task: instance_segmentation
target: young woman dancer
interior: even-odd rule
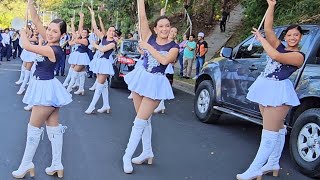
[[[73,71],[70,82],[67,88],[68,92],[72,92],[72,87],[78,77],[79,77],[80,84],[79,85],[79,89],[73,94],[79,94],[84,95],[84,86],[86,75],[86,71],[85,66],[90,64],[90,59],[88,55],[89,47],[88,49],[89,43],[88,38],[89,34],[89,30],[87,29],[83,29],[84,15],[81,11],[79,14],[80,17],[78,30],[80,34],[80,39],[77,38],[79,37],[72,37],[75,39],[69,44],[73,45],[75,43],[81,45],[77,48],[76,52],[72,53],[72,56],[69,57],[69,62],[70,64],[74,64]]]
[[[21,67],[21,75],[23,72],[23,79],[22,84],[20,83],[21,81],[16,82],[16,84],[21,84],[19,91],[16,93],[19,95],[23,94],[26,89],[26,86],[29,81],[30,81],[30,77],[32,76],[32,72],[31,70],[33,66],[34,62],[34,58],[36,57],[36,54],[28,51],[24,48],[23,52],[22,50],[21,58],[23,61],[23,63],[24,67]],[[37,45],[38,43],[38,33],[39,35],[37,28],[33,28],[35,29],[29,31],[30,35],[31,33],[29,40],[32,44]]]
[[[29,172],[31,177],[35,175],[34,167],[35,167],[32,161],[40,140],[43,130],[42,126],[45,121],[47,132],[52,148],[52,165],[44,170],[49,175],[53,175],[57,173],[59,177],[63,177],[63,166],[61,162],[63,139],[63,134],[66,128],[59,123],[59,108],[70,103],[72,101],[71,96],[62,85],[54,76],[54,71],[56,63],[62,58],[63,52],[59,44],[60,39],[63,34],[66,33],[66,24],[63,20],[57,19],[53,20],[48,26],[47,30],[43,27],[35,8],[32,0],[29,0],[29,8],[32,20],[38,29],[43,38],[48,42],[46,46],[38,45],[31,45],[24,30],[21,30],[21,35],[23,47],[27,50],[38,54],[36,59],[37,63],[37,67],[34,74],[34,78],[30,84],[23,99],[24,103],[33,105],[31,116],[27,131],[27,140],[23,157],[20,165],[17,170],[12,172],[13,177],[18,178],[22,178]]]
[[[102,32],[98,30],[97,25],[95,19],[95,13],[89,6],[88,8],[90,11],[92,19],[92,25],[94,32],[101,40],[101,46],[97,45],[96,42],[92,42],[92,45],[99,51],[104,53],[98,58],[94,59],[90,65],[90,70],[97,74],[97,83],[94,95],[92,100],[88,108],[85,112],[87,114],[91,114],[95,110],[95,106],[102,93],[103,100],[103,104],[102,108],[98,109],[97,112],[102,113],[106,112],[109,113],[110,109],[108,87],[106,79],[110,76],[114,75],[114,72],[112,64],[113,62],[113,55],[116,47],[116,43],[113,38],[115,30],[115,27],[110,27],[106,33],[106,37]]]
[[[90,63],[92,67],[94,67],[96,63],[96,60],[100,58],[101,56],[102,54],[103,56],[103,52],[100,51],[96,49],[96,51],[91,62]],[[106,35],[106,33],[102,19],[100,16],[101,15],[98,15],[99,23],[101,28],[101,32],[105,35]],[[93,86],[88,89],[91,91],[95,91],[97,83],[98,83],[98,79],[96,78],[95,83],[92,85]],[[102,47],[102,41],[100,40],[99,46]],[[89,67],[90,71],[93,71],[90,69]],[[93,32],[94,34],[94,31]]]
[[[172,87],[174,73],[174,69],[173,66],[176,61],[175,59],[174,63],[172,63],[168,64],[168,65],[165,71],[166,76],[168,79]],[[178,44],[176,39],[177,33],[178,32],[177,28],[173,27],[172,27],[170,31],[168,39]],[[161,111],[162,115],[165,111],[165,105],[164,100],[161,100],[158,106],[154,111],[154,113],[160,113]]]
[[[273,172],[273,176],[278,176],[278,172],[280,168],[279,162],[285,141],[285,137],[286,129],[284,125],[284,120],[289,110],[292,106],[296,106],[300,104],[299,100],[291,81],[288,79],[291,74],[303,65],[304,59],[304,54],[299,51],[299,43],[302,37],[302,30],[300,26],[296,25],[292,25],[288,27],[284,38],[287,43],[287,47],[283,45],[277,37],[272,29],[276,0],[267,0],[269,6],[267,12],[264,27],[266,39],[262,37],[262,36],[258,30],[254,28],[252,32],[261,43],[268,56],[267,57],[267,64],[264,71],[250,87],[247,97],[250,100],[259,104],[260,111],[263,118],[263,127],[260,145],[255,158],[248,169],[243,173],[237,175],[237,179],[242,180],[261,179],[263,174],[270,172]]]
[[[78,33],[75,30],[74,22],[74,18],[71,18],[71,31],[72,33],[70,42],[69,40],[69,44],[71,47],[71,54],[69,55],[68,62],[70,65],[67,76],[63,83],[64,88],[65,87],[68,87],[69,83],[70,83],[73,72],[74,72],[73,69],[75,65],[73,64],[71,64],[70,58],[71,57],[73,56],[79,46],[79,44],[75,44],[74,42],[76,37],[77,38],[78,37]],[[77,79],[75,83],[71,85],[73,89],[75,87],[79,84]]]
[[[125,173],[132,173],[133,171],[132,163],[140,164],[147,160],[149,164],[152,164],[152,160],[154,156],[151,145],[151,115],[162,99],[173,99],[174,97],[170,84],[164,73],[167,65],[175,60],[178,54],[179,46],[174,42],[168,39],[169,33],[171,28],[169,19],[165,16],[161,16],[155,21],[154,28],[156,35],[153,35],[149,27],[147,18],[146,16],[144,0],[138,0],[138,7],[140,10],[138,18],[140,18],[141,26],[140,33],[142,37],[142,41],[139,42],[139,46],[145,51],[144,56],[144,62],[143,67],[136,68],[125,76],[125,81],[128,85],[128,89],[132,91],[133,101],[137,115],[133,123],[134,123],[123,159],[123,169]],[[139,157],[131,159],[141,138],[142,138],[143,151]]]

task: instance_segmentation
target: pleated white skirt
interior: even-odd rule
[[[90,69],[93,73],[102,74],[107,74],[113,76],[115,73],[113,68],[113,64],[114,60],[113,59],[99,58],[94,58],[90,63],[89,65]]]
[[[128,84],[128,88],[129,90],[137,93],[142,96],[147,97],[154,100],[161,100],[174,99],[173,91],[168,79],[165,75],[161,74],[157,74],[151,73],[146,71],[145,68],[140,66],[136,68],[125,76],[124,79],[127,84]]]
[[[34,62],[34,61],[36,57],[36,53],[31,52],[26,50],[23,50],[20,56],[20,58],[21,58],[23,62]]]
[[[81,53],[77,51],[75,51],[71,53],[69,57],[69,64],[78,65],[89,65],[90,63],[90,59],[87,53]]]
[[[66,89],[62,86],[61,82],[55,78],[50,80],[38,80],[34,77],[32,81],[30,83],[27,89],[23,99],[23,103],[30,105],[47,106],[57,107],[61,107],[68,104],[72,102],[72,98],[70,93],[68,93]]]
[[[292,82],[288,79],[287,79],[280,81],[264,78],[266,77],[259,76],[253,84],[249,87],[249,91],[247,95],[247,99],[251,101],[255,102],[264,106],[271,106],[275,107],[279,106],[284,105],[296,106],[300,104],[300,102],[293,86]]]

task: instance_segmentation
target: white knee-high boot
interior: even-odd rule
[[[76,80],[79,75],[79,72],[73,71],[70,82],[69,83],[67,89],[68,92],[71,92],[72,90],[73,85],[75,84]]]
[[[23,94],[23,93],[26,89],[25,88],[28,82],[30,77],[30,73],[32,73],[28,70],[25,70],[25,74],[24,77],[23,82],[20,87],[19,91],[16,93],[19,95]]]
[[[68,86],[69,82],[71,79],[73,71],[72,67],[70,67],[68,73],[68,74],[64,82],[63,81],[63,86],[66,87]]]
[[[21,66],[21,70],[19,79],[16,83],[15,81],[15,84],[20,85],[23,81],[25,72],[25,68],[23,64]]]
[[[132,159],[132,163],[137,164],[141,164],[147,161],[148,164],[152,164],[153,163],[153,159],[154,155],[152,149],[152,145],[151,141],[152,137],[152,132],[151,117],[152,117],[151,115],[147,121],[148,123],[143,132],[142,137],[142,142],[143,150],[141,154],[137,157]]]
[[[285,142],[285,136],[287,132],[287,130],[285,126],[284,128],[279,130],[279,137],[276,143],[275,147],[270,156],[267,162],[261,169],[264,175],[270,172],[273,172],[273,176],[277,177],[279,174],[280,167],[279,162],[283,149]]]
[[[237,179],[240,180],[249,180],[254,179],[261,180],[262,176],[263,173],[262,173],[261,169],[263,166],[267,161],[272,152],[279,137],[279,132],[268,131],[268,130],[263,129],[262,132],[260,144],[258,151],[255,158],[248,169],[243,173],[241,174],[237,174]]]
[[[132,95],[132,91],[128,97],[128,99],[133,99]]]
[[[52,150],[52,161],[51,166],[46,168],[45,171],[48,175],[54,175],[56,172],[58,176],[60,178],[64,177],[63,176],[63,172],[64,168],[61,162],[62,151],[63,143],[63,135],[67,127],[60,124],[59,125],[59,126],[54,127],[50,126],[46,126],[47,132],[48,137],[51,142]]]
[[[161,112],[163,114],[165,110],[165,107],[164,100],[161,100],[158,106],[154,111],[154,113],[158,113]]]
[[[123,169],[125,173],[132,173],[133,171],[133,169],[131,161],[132,156],[134,153],[139,143],[142,136],[144,130],[148,124],[147,120],[140,119],[136,117],[133,123],[135,124],[132,127],[132,128],[128,144],[123,157]]]
[[[73,84],[72,88],[74,88],[79,87],[80,83],[80,79],[78,75],[77,77],[74,84]]]
[[[30,124],[28,124],[27,136],[27,140],[25,149],[23,157],[20,165],[18,169],[18,170],[12,172],[13,177],[18,178],[22,178],[29,172],[31,177],[35,176],[34,165],[32,161],[35,153],[39,144],[40,139],[41,135],[43,132],[43,128],[39,128],[35,127]]]
[[[102,113],[106,112],[108,113],[110,112],[109,97],[109,90],[107,84],[106,86],[107,82],[106,84],[105,82],[104,87],[102,91],[103,103],[103,104],[102,108],[98,109],[97,112]]]
[[[90,114],[94,111],[95,107],[95,106],[101,95],[104,87],[104,84],[97,83],[96,89],[94,95],[90,104],[88,108],[85,112],[86,114]]]
[[[97,78],[96,80],[92,87],[89,88],[90,91],[94,91],[96,89],[97,81],[98,83]]]
[[[79,72],[79,80],[80,82],[78,90],[75,92],[73,93],[78,95],[80,95],[78,94],[84,95],[84,88],[86,72],[82,71],[83,72]]]

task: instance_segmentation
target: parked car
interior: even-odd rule
[[[127,85],[124,80],[124,76],[128,73],[133,70],[136,63],[140,57],[140,55],[138,51],[137,50],[138,42],[137,40],[133,40],[125,39],[121,44],[117,54],[115,58],[115,62],[114,62],[113,66],[115,73],[113,77],[112,75],[110,87],[113,88],[127,88]]]
[[[258,104],[250,101],[245,98],[251,85],[264,69],[266,62],[266,53],[260,43],[255,40],[252,50],[248,52],[248,47],[252,40],[253,36],[250,36],[234,48],[224,47],[221,51],[222,58],[218,60],[213,60],[205,64],[195,84],[195,95],[194,107],[196,115],[201,122],[208,123],[216,123],[222,113],[230,114],[254,123],[262,125],[262,119],[259,110]],[[290,132],[289,148],[292,160],[302,173],[312,178],[320,176],[320,25],[301,25],[304,34],[299,46],[306,55],[304,65],[288,78],[292,81],[301,103],[299,106],[291,108],[285,120]],[[283,39],[285,33],[286,25],[274,28],[274,31],[283,44],[287,44]]]

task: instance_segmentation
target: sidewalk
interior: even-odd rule
[[[206,54],[206,58],[205,60],[206,62],[210,60],[214,57],[215,53],[221,49],[231,37],[236,27],[242,23],[241,18],[242,20],[244,8],[239,4],[230,12],[230,18],[226,25],[226,31],[224,32],[220,32],[220,25],[219,23],[215,26],[213,30],[209,35],[205,35],[205,40],[208,44],[208,53]],[[174,79],[173,87],[188,93],[194,95],[194,84],[190,84],[182,81],[178,78]],[[180,65],[181,64],[177,63],[174,66],[176,75],[177,74],[179,74],[180,70]],[[190,76],[194,77],[196,72],[195,68],[196,68],[195,62],[194,60],[192,75]],[[199,32],[194,32],[195,36]]]

